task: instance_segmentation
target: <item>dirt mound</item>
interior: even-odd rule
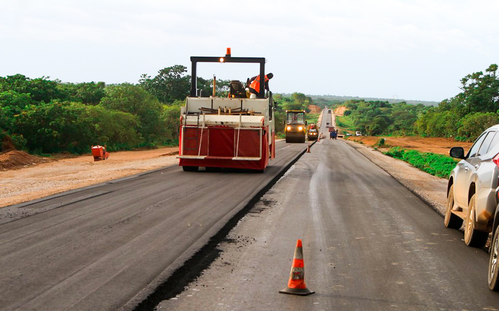
[[[376,147],[382,151],[386,151],[392,147],[400,147],[406,149],[412,149],[424,152],[429,152],[438,154],[449,155],[450,148],[456,146],[460,146],[467,150],[471,147],[472,143],[468,142],[459,142],[450,138],[426,137],[385,137],[363,136],[351,136],[346,138],[372,147]],[[385,146],[381,147],[377,145],[381,138],[384,138],[385,142]]]
[[[11,150],[11,151],[0,153],[0,170],[16,169],[34,165],[41,163],[51,162],[52,160],[45,158],[40,157],[31,155],[25,152],[16,150]]]
[[[335,115],[338,116],[343,116],[345,111],[346,111],[346,107],[345,106],[341,106],[337,108],[336,108],[334,112]]]
[[[309,105],[308,108],[310,110],[310,114],[311,113],[317,114],[321,112],[322,110],[319,106],[315,105]]]
[[[12,140],[8,135],[5,135],[2,140],[1,143],[1,148],[0,150],[5,152],[7,151],[14,150],[16,149]]]

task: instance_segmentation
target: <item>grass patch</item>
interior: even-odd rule
[[[336,122],[337,126],[343,129],[351,132],[355,132],[356,130],[356,128],[354,124],[352,119],[348,116],[336,116]]]
[[[400,159],[407,162],[415,167],[432,175],[439,177],[447,178],[452,170],[456,165],[457,161],[451,157],[443,155],[426,152],[421,152],[416,150],[406,149],[402,149],[399,147],[392,147],[389,151],[385,152],[385,154],[394,158]]]
[[[306,115],[306,119],[308,124],[315,123],[313,124],[317,124],[318,120],[318,118],[320,114],[316,114],[310,113]]]

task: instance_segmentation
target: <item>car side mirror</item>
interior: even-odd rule
[[[454,158],[463,159],[464,159],[465,155],[464,154],[464,149],[461,147],[452,147],[450,150],[450,156]]]

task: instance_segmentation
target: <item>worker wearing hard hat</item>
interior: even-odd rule
[[[258,97],[260,88],[260,75],[253,77],[248,81],[249,87],[249,92],[251,93],[250,98],[254,98]],[[272,73],[268,73],[265,77],[265,82],[264,89],[268,91],[269,91],[268,80],[272,79],[273,75]]]

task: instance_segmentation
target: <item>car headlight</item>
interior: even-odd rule
[[[287,128],[287,131],[289,131],[291,130],[291,126],[287,126],[286,130]]]
[[[302,125],[301,127],[300,125],[298,128],[298,131],[302,131],[303,129]]]

